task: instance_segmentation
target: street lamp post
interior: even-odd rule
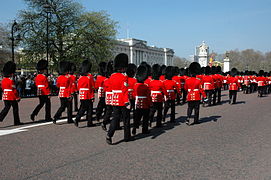
[[[43,7],[46,13],[46,59],[49,65],[49,15],[51,8],[50,4],[48,2],[48,0],[47,0]]]
[[[18,25],[15,19],[13,25],[12,23],[11,34],[12,48],[12,61],[15,62],[14,47],[14,42],[15,40],[14,35],[15,31],[14,33],[15,29],[15,27]]]

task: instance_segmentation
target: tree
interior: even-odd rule
[[[78,61],[76,62],[83,60],[80,58],[90,58],[96,62],[101,60],[110,52],[109,48],[112,44],[112,40],[115,36],[116,32],[114,28],[115,24],[106,13],[100,12],[84,13],[81,5],[71,0],[47,0],[50,9],[45,12],[44,5],[46,4],[46,0],[25,0],[29,8],[20,12],[20,23],[22,26],[21,31],[24,40],[21,44],[24,50],[23,51],[25,55],[24,60],[27,66],[35,63],[39,59],[45,56],[46,52],[46,43],[47,33],[46,29],[47,25],[47,12],[49,16],[49,26],[50,64],[54,64],[55,68],[59,61],[63,60]]]
[[[187,58],[183,58],[176,56],[173,57],[174,66],[178,66],[180,68],[188,68],[191,62],[186,59]]]
[[[6,25],[2,24],[0,24],[0,68],[2,71],[2,68],[5,62],[9,61],[10,59],[11,61],[11,57],[10,55],[11,53],[9,49],[10,47],[10,45],[9,32]]]

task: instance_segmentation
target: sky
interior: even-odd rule
[[[202,41],[205,41],[211,51],[221,54],[229,50],[235,50],[254,49],[263,52],[271,51],[271,0],[178,0],[75,0],[83,5],[86,11],[99,11],[104,10],[110,15],[112,19],[118,22],[118,31],[117,38],[134,38],[147,41],[149,45],[154,45],[158,47],[165,47],[174,49],[176,56],[188,58],[194,54],[196,46],[200,45]],[[6,23],[16,19],[18,11],[26,8],[25,4],[23,0],[0,0],[0,23]]]

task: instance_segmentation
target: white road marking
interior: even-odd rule
[[[53,124],[53,122],[44,122],[46,123],[42,123],[26,126],[25,126],[17,128],[5,130],[0,130],[0,136],[8,135],[10,134],[14,134],[16,133],[28,131],[29,128],[32,128],[42,126]],[[63,119],[61,120],[57,120],[57,123],[67,122],[67,119]],[[75,119],[74,117],[73,119]]]

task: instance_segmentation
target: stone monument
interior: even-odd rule
[[[226,52],[226,56],[224,60],[222,61],[224,62],[223,69],[224,74],[225,72],[229,72],[230,70],[230,63],[229,54],[230,53]]]
[[[201,45],[197,47],[196,48],[195,56],[194,57],[194,61],[199,63],[201,66],[202,67],[206,67],[208,65],[209,53],[209,46],[205,44],[204,40]]]

